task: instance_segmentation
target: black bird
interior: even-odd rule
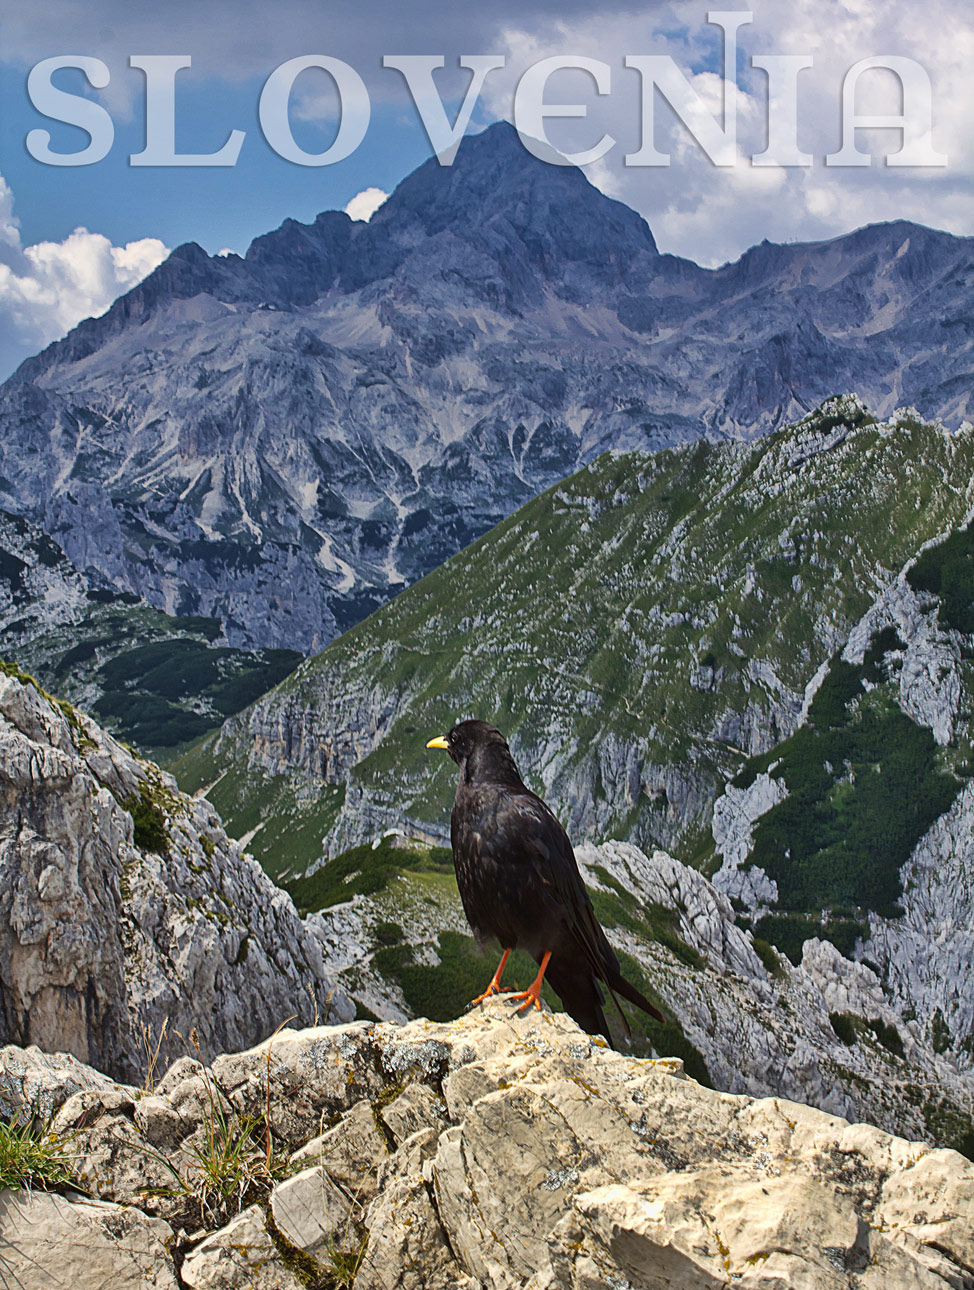
[[[503,735],[483,720],[466,720],[426,745],[446,750],[461,769],[451,820],[451,836],[458,887],[466,916],[479,943],[496,936],[504,953],[487,989],[473,1004],[501,991],[500,982],[510,951],[523,948],[539,965],[538,975],[528,990],[513,993],[510,998],[523,1000],[517,1012],[540,1005],[540,993],[545,976],[572,1018],[589,1034],[600,1034],[613,1044],[602,1006],[604,999],[599,983],[607,987],[628,1035],[629,1029],[615,996],[616,992],[662,1023],[663,1015],[621,975],[619,963],[595,915],[566,832],[544,802],[524,785]]]

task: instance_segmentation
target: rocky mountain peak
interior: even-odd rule
[[[519,507],[607,450],[651,452],[709,435],[746,440],[799,418],[836,391],[857,389],[878,417],[902,402],[955,426],[974,415],[966,364],[973,271],[969,240],[901,224],[874,227],[827,243],[764,247],[715,272],[658,252],[643,218],[597,191],[576,167],[550,165],[527,152],[513,128],[501,123],[463,141],[450,168],[432,159],[403,181],[368,225],[328,211],[306,225],[292,219],[253,242],[246,256],[211,256],[189,242],[111,308],[28,362],[0,389],[0,507],[30,519],[61,545],[69,559],[118,591],[138,593],[160,610],[220,617],[231,645],[320,647]]]
[[[550,276],[561,276],[566,262],[582,264],[620,280],[625,269],[639,269],[639,261],[656,256],[656,244],[645,220],[629,208],[599,192],[578,167],[542,161],[526,149],[514,127],[502,121],[461,143],[452,166],[443,168],[434,157],[405,179],[371,220],[371,236],[420,229],[425,237],[438,238],[447,232],[493,253],[519,251]]]

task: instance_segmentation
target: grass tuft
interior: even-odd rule
[[[66,1151],[68,1140],[53,1130],[50,1117],[43,1116],[36,1110],[26,1114],[22,1107],[10,1122],[0,1122],[0,1189],[26,1189],[53,1190],[77,1185],[71,1156]]]

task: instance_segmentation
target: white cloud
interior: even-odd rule
[[[146,237],[115,247],[106,236],[79,227],[61,242],[45,241],[22,247],[11,191],[0,176],[0,332],[4,338],[0,362],[5,368],[63,335],[84,318],[102,314],[118,296],[142,280],[168,253],[168,248],[158,238]]]
[[[0,174],[0,246],[19,249],[20,245],[20,236],[18,222],[13,215],[13,196],[4,178]]]
[[[553,24],[540,21],[529,11],[505,30],[497,46],[507,54],[508,67],[488,80],[484,100],[491,114],[511,119],[513,89],[525,67],[551,54],[572,52],[603,60],[612,70],[611,94],[601,97],[575,73],[563,72],[548,86],[547,103],[586,103],[586,119],[549,120],[550,141],[567,153],[589,146],[605,131],[618,141],[614,149],[586,172],[594,184],[644,214],[661,248],[713,266],[735,257],[766,236],[773,242],[830,238],[868,222],[906,218],[959,233],[974,234],[974,134],[969,127],[969,68],[974,57],[974,29],[966,0],[931,0],[922,7],[896,0],[881,6],[870,0],[820,0],[813,6],[770,0],[751,6],[755,19],[738,31],[740,82],[736,92],[739,161],[731,168],[716,167],[657,95],[656,145],[672,157],[668,168],[625,167],[624,156],[640,146],[640,81],[635,71],[624,66],[625,54],[670,54],[701,97],[701,107],[721,121],[719,82],[712,69],[720,65],[721,31],[705,22],[706,9],[688,0],[670,0],[635,18],[631,12],[605,10]],[[824,158],[841,147],[840,107],[843,76],[860,59],[891,55],[911,57],[929,73],[933,92],[933,146],[950,157],[947,168],[899,169],[882,164],[884,155],[901,147],[899,131],[859,129],[856,144],[873,156],[873,164],[860,168],[826,167]],[[799,78],[798,145],[814,159],[809,168],[752,167],[749,159],[767,146],[767,77],[749,64],[751,54],[806,54],[815,61]],[[861,115],[899,111],[899,85],[891,72],[867,71],[859,81],[856,108]]]
[[[604,60],[612,69],[612,94],[601,99],[583,74],[558,73],[546,101],[589,104],[587,120],[551,120],[551,142],[569,154],[589,147],[606,131],[619,142],[588,174],[603,189],[645,215],[662,249],[713,264],[735,257],[763,237],[779,241],[832,237],[864,222],[905,217],[960,233],[974,234],[974,132],[970,128],[970,68],[974,63],[974,29],[968,0],[814,0],[763,0],[750,6],[754,21],[739,28],[741,82],[737,93],[740,161],[730,170],[713,166],[663,102],[658,103],[658,140],[673,157],[669,168],[627,169],[622,158],[640,143],[639,76],[624,66],[625,54],[670,54],[719,118],[720,30],[706,23],[707,6],[691,0],[609,0],[594,6],[587,0],[500,0],[489,6],[444,6],[431,0],[377,0],[373,6],[331,6],[327,50],[352,65],[367,82],[374,108],[388,101],[416,121],[401,76],[381,66],[382,53],[441,52],[447,60],[436,82],[447,98],[463,91],[467,77],[455,68],[459,53],[506,53],[509,67],[489,75],[474,122],[511,117],[513,89],[526,66],[552,54],[575,53]],[[106,60],[112,69],[112,91],[140,98],[144,79],[127,66],[128,53],[171,48],[171,31],[180,30],[180,49],[193,54],[193,70],[182,73],[187,91],[193,80],[263,78],[285,58],[321,49],[321,0],[286,0],[282,10],[257,0],[215,0],[209,5],[177,0],[166,6],[133,6],[129,0],[50,0],[43,10],[15,5],[6,22],[4,59],[23,67],[65,48],[84,48]],[[823,158],[840,147],[840,99],[843,74],[859,59],[890,54],[912,57],[926,69],[933,85],[934,147],[950,156],[946,170],[898,170],[881,165],[882,152],[899,146],[889,131],[859,130],[856,140],[874,154],[874,165],[860,169],[826,168]],[[799,78],[799,147],[815,158],[809,169],[753,168],[748,159],[765,148],[767,77],[749,64],[751,54],[805,54],[815,61]],[[290,116],[305,129],[333,129],[336,99],[327,77],[307,72],[297,84]],[[872,70],[860,81],[857,107],[861,113],[896,111],[898,89],[891,74]],[[0,194],[0,261],[9,235]],[[375,112],[372,130],[383,129]]]
[[[368,222],[377,209],[387,200],[389,194],[377,187],[369,187],[355,195],[344,208],[344,212],[353,220]]]

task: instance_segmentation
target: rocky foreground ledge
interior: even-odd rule
[[[23,1102],[55,1113],[54,1129],[67,1135],[78,1178],[89,1194],[0,1193],[0,1261],[4,1284],[34,1290],[104,1286],[116,1290],[282,1290],[507,1288],[598,1290],[707,1290],[730,1285],[765,1290],[912,1290],[974,1287],[974,1166],[958,1153],[911,1142],[784,1100],[717,1093],[685,1077],[678,1060],[640,1060],[608,1050],[561,1015],[511,1016],[508,1004],[498,1003],[452,1023],[356,1024],[283,1032],[251,1051],[218,1057],[209,1068],[182,1057],[150,1094],[112,1081],[75,1059],[7,1046],[0,1054],[0,1110],[9,1115]],[[277,1162],[263,1187],[246,1177],[223,1209],[192,1186],[210,1137],[221,1124],[253,1126],[253,1142]]]

